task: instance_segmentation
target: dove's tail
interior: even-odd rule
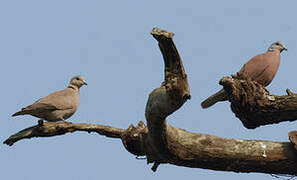
[[[24,107],[22,110],[17,112],[12,115],[12,117],[22,115],[28,114],[28,109],[27,111]]]
[[[221,89],[221,90],[209,97],[201,103],[201,105],[203,109],[211,107],[213,105],[218,102],[222,101],[226,101],[227,99],[227,93],[223,90],[225,89]]]

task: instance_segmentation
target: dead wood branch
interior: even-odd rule
[[[241,121],[245,127],[249,129],[253,129],[260,126],[277,123],[285,121],[293,121],[297,120],[297,96],[288,89],[286,90],[288,95],[279,96],[271,94],[265,87],[256,82],[252,81],[245,76],[238,74],[237,76],[233,76],[233,78],[228,77],[224,77],[220,80],[220,84],[224,87],[225,91],[229,93],[229,98],[228,98],[231,103],[231,109],[235,114]]]
[[[45,122],[41,125],[38,125],[27,128],[13,135],[12,135],[6,140],[3,143],[8,145],[11,146],[16,142],[23,139],[29,139],[33,137],[48,137],[66,134],[66,133],[78,131],[84,131],[89,133],[91,132],[95,132],[102,135],[113,138],[120,138],[122,133],[125,131],[123,129],[115,128],[109,126],[90,124],[78,124],[67,122]]]
[[[297,175],[297,153],[294,144],[296,147],[296,132],[291,132],[289,135],[291,142],[277,142],[253,140],[227,139],[205,134],[193,133],[171,126],[166,123],[166,117],[180,108],[190,97],[190,92],[186,74],[180,57],[172,40],[173,34],[154,28],[152,34],[159,44],[160,49],[163,55],[165,67],[165,79],[161,86],[151,92],[146,107],[146,113],[147,127],[142,121],[136,126],[130,125],[128,129],[124,130],[107,126],[88,124],[58,123],[46,123],[25,129],[7,139],[4,143],[11,145],[15,142],[22,139],[34,137],[45,137],[66,134],[64,133],[77,131],[96,132],[107,137],[120,138],[127,151],[137,156],[146,156],[149,163],[154,163],[152,170],[156,172],[158,165],[168,163],[179,166],[217,170],[239,172],[259,172],[273,174],[280,174]],[[239,114],[241,107],[239,102],[254,105],[276,102],[278,97],[270,98],[269,92],[264,88],[259,88],[257,84],[249,85],[254,82],[243,80],[226,78],[221,80],[221,83],[229,93],[231,103],[239,103],[232,105],[235,112],[241,117],[245,115]],[[242,96],[240,86],[242,90],[249,89],[256,91],[256,100],[250,98],[249,90]],[[245,125],[249,127],[256,127],[258,122]],[[292,118],[295,114],[295,106],[292,104]],[[292,92],[288,97],[287,101],[294,99]],[[244,110],[250,108],[243,105]],[[266,114],[272,110],[268,108]],[[260,108],[266,108],[266,105]],[[280,113],[280,115],[288,115]]]

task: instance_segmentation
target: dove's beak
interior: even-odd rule
[[[284,45],[281,50],[280,48],[280,52],[284,51],[288,51],[288,50]]]
[[[87,81],[84,81],[84,85],[89,85],[85,82]]]

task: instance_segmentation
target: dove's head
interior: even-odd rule
[[[84,77],[83,77],[79,75],[78,76],[74,76],[70,81],[69,86],[72,86],[73,88],[73,86],[78,88],[78,90],[81,86],[86,85],[87,85],[87,84]]]
[[[281,53],[283,50],[287,51],[287,49],[284,44],[285,43],[280,42],[282,41],[276,41],[278,42],[274,42],[273,45],[272,43],[268,50],[269,51],[279,50]]]

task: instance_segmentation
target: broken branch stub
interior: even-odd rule
[[[161,87],[157,88],[150,93],[149,98],[147,102],[145,114],[147,122],[148,130],[148,140],[147,142],[152,148],[150,152],[147,156],[148,158],[148,162],[156,162],[152,170],[156,170],[158,165],[167,161],[170,156],[170,152],[168,148],[167,135],[167,130],[166,117],[168,116],[177,110],[191,97],[188,83],[186,74],[180,57],[178,52],[172,39],[174,35],[173,33],[168,33],[167,31],[154,28],[151,33],[158,42],[159,47],[163,56],[165,67],[165,77]]]
[[[249,79],[245,75],[239,74],[235,76],[231,76],[234,78],[227,77],[223,77],[220,81],[220,85],[222,85],[228,94],[228,99],[231,103],[231,109],[236,116],[240,119],[244,126],[249,129],[253,129],[263,125],[273,124],[285,121],[293,121],[297,119],[297,96],[289,90],[287,90],[288,95],[280,96],[275,95],[271,94],[265,87],[258,83]]]

